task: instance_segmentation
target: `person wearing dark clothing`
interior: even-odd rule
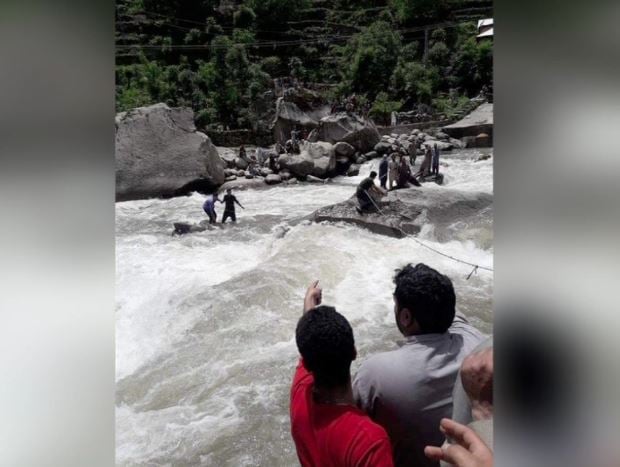
[[[358,186],[356,191],[356,195],[360,206],[357,209],[360,214],[366,211],[372,211],[376,210],[375,202],[372,197],[372,193],[381,196],[387,193],[375,185],[374,181],[377,176],[377,172],[372,171],[368,178],[364,179]]]
[[[439,173],[439,161],[440,153],[437,144],[434,144],[433,150],[434,150],[432,159],[431,170],[431,174],[435,174],[435,175]]]
[[[225,204],[225,207],[222,220],[223,225],[230,216],[233,223],[236,223],[235,203],[239,205],[243,209],[245,209],[239,202],[236,197],[232,194],[232,190],[227,188],[226,193],[227,193],[224,197],[220,202]]]
[[[379,166],[379,174],[380,184],[383,189],[387,189],[388,169],[388,159],[387,155],[384,155],[382,160]]]

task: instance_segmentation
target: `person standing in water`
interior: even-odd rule
[[[226,194],[220,202],[225,204],[225,207],[222,219],[222,223],[223,225],[230,216],[233,223],[236,223],[235,203],[239,205],[243,209],[245,209],[240,203],[234,195],[232,195],[232,189],[226,189]]]
[[[205,201],[203,205],[203,209],[209,218],[209,224],[216,224],[217,216],[215,209],[215,201],[219,201],[221,202],[218,198],[218,194],[214,193],[213,195],[209,195]]]
[[[439,158],[440,154],[439,149],[437,144],[435,143],[433,147],[433,154],[431,168],[431,174],[435,174],[435,175],[439,173]]]
[[[379,166],[379,174],[380,184],[383,189],[387,189],[388,167],[388,158],[387,154],[384,154]]]

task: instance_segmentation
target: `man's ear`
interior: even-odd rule
[[[402,308],[399,313],[398,317],[401,325],[403,328],[407,328],[413,324],[414,318],[413,320],[413,315],[409,309],[407,308]]]

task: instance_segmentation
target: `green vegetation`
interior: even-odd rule
[[[423,103],[446,115],[456,115],[469,99],[485,86],[492,89],[492,42],[476,42],[475,18],[460,19],[462,7],[468,0],[357,0],[196,0],[117,0],[117,32],[116,105],[118,111],[159,102],[174,106],[190,106],[195,110],[198,125],[223,125],[232,128],[255,128],[264,125],[265,106],[261,102],[275,78],[289,76],[305,83],[321,83],[328,99],[339,99],[355,92],[360,103],[369,103],[370,113],[377,121],[387,122],[392,111],[411,109],[414,105]],[[486,0],[476,0],[474,11],[484,7]],[[425,35],[424,27],[429,27],[430,34]]]

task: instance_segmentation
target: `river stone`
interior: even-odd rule
[[[352,164],[347,171],[347,176],[355,176],[359,175],[360,169],[360,165],[356,164]]]
[[[224,172],[227,177],[232,175],[236,175],[238,170],[230,168],[226,168]]]
[[[239,157],[238,156],[235,160],[235,166],[239,169],[243,170],[247,169],[248,166],[248,162],[245,160]]]
[[[356,160],[356,164],[361,165],[368,161],[366,159],[364,156],[359,156]]]
[[[282,182],[282,179],[280,175],[276,174],[270,174],[265,177],[265,183],[269,185],[278,184]]]
[[[355,148],[351,145],[345,142],[339,142],[335,144],[334,149],[335,153],[339,156],[350,157],[354,155],[355,153]]]
[[[271,174],[273,174],[273,171],[270,169],[266,167],[264,167],[260,169],[260,174],[265,177]]]
[[[367,152],[369,153],[364,154],[364,157],[369,160],[372,159],[379,157],[379,156],[378,152],[374,151]]]
[[[246,172],[244,171],[246,170],[237,170],[237,176],[240,177],[245,177]]]
[[[444,141],[449,139],[450,138],[449,135],[443,132],[439,131],[438,130],[435,134],[435,138]]]
[[[291,178],[291,174],[288,172],[280,172],[279,174],[281,178],[282,181],[287,181]]]
[[[227,176],[225,180],[227,182],[232,181],[237,179],[237,176],[235,175],[229,175],[231,176]]]
[[[194,191],[213,191],[225,181],[225,163],[220,157],[217,150],[207,135],[196,130],[193,111],[189,108],[171,108],[161,103],[146,107],[141,107],[117,114],[115,121],[116,132],[115,139],[116,171],[116,200],[120,201],[153,197],[181,195]]]
[[[391,148],[391,144],[388,143],[384,141],[380,142],[374,146],[374,151],[381,155],[387,153]]]

